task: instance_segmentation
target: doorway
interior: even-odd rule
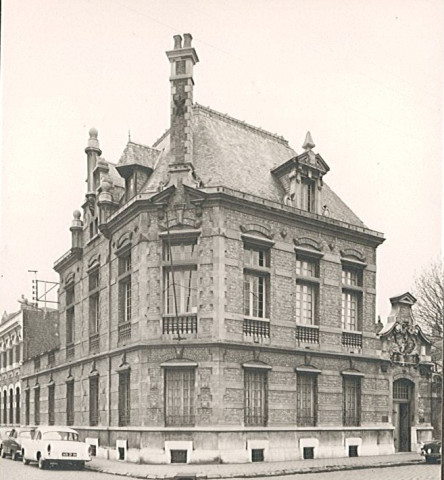
[[[411,451],[411,433],[412,413],[413,411],[412,404],[414,383],[407,379],[398,379],[393,384],[393,424],[395,428],[394,433],[395,452],[407,452]]]

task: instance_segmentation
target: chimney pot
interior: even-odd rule
[[[184,35],[184,48],[186,48],[191,47],[192,35],[188,33],[187,33],[185,34]]]
[[[181,49],[182,47],[182,36],[180,35],[175,35],[173,36],[174,42],[174,49]]]

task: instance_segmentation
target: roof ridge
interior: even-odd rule
[[[153,149],[158,146],[161,141],[169,134],[170,130],[170,128],[168,128],[153,144]]]
[[[127,143],[127,147],[130,144],[136,145],[142,147],[147,148],[151,150],[156,150],[154,151],[160,152],[160,151],[153,147],[130,140]]]
[[[234,124],[239,125],[265,137],[269,137],[290,148],[289,143],[284,137],[277,134],[272,133],[259,127],[254,126],[243,121],[237,119],[226,114],[221,113],[214,110],[207,106],[206,107],[196,102],[193,104],[193,108],[197,110],[201,110],[206,112],[217,116],[229,122]]]

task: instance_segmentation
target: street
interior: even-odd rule
[[[378,480],[382,478],[385,480],[439,480],[440,474],[440,465],[433,465],[421,464],[417,465],[395,467],[368,469],[361,469],[346,471],[280,476],[271,477],[275,480],[290,480],[296,477],[306,480],[355,480],[357,477],[360,480]],[[63,480],[75,480],[80,479],[113,480],[127,478],[127,476],[113,475],[89,471],[88,470],[80,471],[72,469],[63,469],[59,467],[53,467],[48,470],[42,471],[38,469],[37,464],[33,464],[26,466],[19,462],[15,462],[9,459],[0,459],[0,470],[2,479],[26,480],[57,479],[63,473]],[[258,477],[258,480],[262,480],[269,477]]]

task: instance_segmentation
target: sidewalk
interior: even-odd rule
[[[144,479],[171,479],[177,475],[184,476],[195,476],[199,479],[251,478],[256,477],[271,476],[334,471],[407,465],[411,465],[424,462],[423,457],[416,453],[398,453],[393,455],[364,457],[321,459],[280,462],[233,464],[178,464],[158,465],[138,464],[95,458],[86,464],[86,469],[112,474]]]

